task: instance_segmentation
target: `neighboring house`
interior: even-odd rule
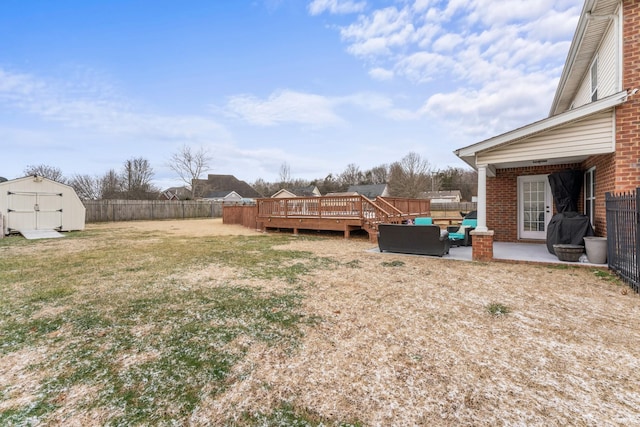
[[[162,191],[160,194],[159,199],[164,200],[186,200],[191,198],[191,190],[186,187],[182,186],[183,187],[172,187]]]
[[[606,236],[605,192],[631,191],[640,185],[640,134],[638,124],[640,117],[640,95],[634,96],[640,85],[640,69],[637,64],[640,53],[640,2],[630,0],[586,0],[576,30],[548,118],[455,151],[456,155],[478,171],[478,233],[481,242],[493,241],[546,240],[546,227],[555,211],[547,175],[573,169],[584,176],[578,210],[589,217],[597,235]]]
[[[220,191],[214,191],[206,194],[201,198],[204,200],[210,200],[218,202],[229,203],[245,203],[246,199],[245,199],[234,191],[228,191],[222,190]]]
[[[369,199],[374,199],[379,196],[382,197],[389,197],[388,184],[370,184],[368,185],[353,185],[348,187],[347,193],[355,193],[366,197]]]
[[[296,188],[288,190],[289,189],[282,189],[275,193],[271,198],[283,198],[306,197],[318,197],[322,195],[316,186],[312,185],[311,186]]]
[[[226,192],[227,196],[230,192],[235,192],[241,198],[252,199],[261,197],[259,193],[244,181],[239,180],[232,175],[225,175],[209,174],[206,180],[202,179],[194,180],[192,184],[197,188],[199,193],[206,196],[218,192]]]
[[[456,190],[452,191],[429,191],[422,194],[421,198],[429,199],[433,203],[450,203],[461,202],[462,198],[460,190]]]

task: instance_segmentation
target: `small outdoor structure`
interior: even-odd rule
[[[85,208],[81,201],[72,187],[40,176],[29,176],[0,183],[0,214],[3,218],[3,234],[17,233],[22,231],[45,230],[66,231],[83,230],[85,225]]]

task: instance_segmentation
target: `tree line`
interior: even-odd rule
[[[387,184],[390,195],[394,197],[419,198],[424,192],[433,191],[449,191],[460,190],[462,199],[466,201],[471,201],[472,196],[477,195],[477,172],[469,169],[450,167],[438,170],[432,167],[428,161],[416,153],[410,152],[399,161],[388,164],[383,164],[363,171],[354,163],[349,164],[342,173],[335,175],[330,173],[326,177],[312,180],[292,179],[289,165],[284,162],[280,168],[279,180],[275,182],[267,182],[261,179],[256,180],[253,185],[255,190],[266,197],[272,195],[282,188],[289,190],[311,186],[316,186],[321,194],[345,192],[353,185]]]
[[[344,192],[352,185],[387,184],[390,195],[395,197],[418,198],[426,191],[446,191],[461,190],[462,200],[469,201],[476,194],[477,182],[477,174],[474,170],[452,167],[436,170],[417,153],[411,152],[400,160],[389,164],[383,164],[363,171],[354,163],[347,165],[344,171],[338,174],[330,173],[323,178],[309,180],[292,178],[290,166],[285,162],[280,167],[278,181],[269,182],[259,178],[251,185],[262,197],[269,197],[281,189],[291,190],[312,186],[316,186],[322,194]],[[75,174],[70,177],[65,177],[59,168],[47,165],[32,165],[25,167],[24,175],[38,175],[72,186],[81,199],[97,200],[102,199],[157,199],[161,190],[153,184],[154,172],[150,162],[142,157],[134,157],[125,161],[120,170],[111,169],[101,175]],[[170,155],[166,164],[180,179],[190,191],[190,198],[194,199],[203,196],[204,189],[195,186],[202,175],[209,170],[212,157],[208,151],[202,148],[194,149],[186,145]]]

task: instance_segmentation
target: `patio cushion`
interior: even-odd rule
[[[449,233],[449,239],[455,241],[462,241],[465,246],[471,245],[471,238],[469,232],[477,227],[477,219],[463,219],[460,227],[456,231],[454,227]]]
[[[417,217],[416,219],[415,217],[414,224],[417,225],[432,225],[433,223],[433,219],[430,217]]]

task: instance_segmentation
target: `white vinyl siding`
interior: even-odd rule
[[[587,118],[519,141],[479,154],[477,160],[477,164],[496,164],[508,162],[529,161],[541,159],[549,159],[576,156],[576,154],[585,155],[594,155],[614,152],[615,148],[614,136],[615,132],[615,122],[613,109],[596,114]]]
[[[614,21],[612,20],[596,53],[592,60],[597,59],[598,99],[602,99],[621,90],[620,85],[620,70],[618,54],[618,35]],[[591,67],[589,67],[582,81],[574,99],[571,103],[572,107],[576,108],[592,101],[591,97],[592,93],[591,80]]]
[[[619,68],[617,54],[618,50],[617,41],[617,35],[615,29],[616,25],[612,23],[607,32],[603,41],[603,44],[599,50],[598,55],[598,99],[602,99],[620,91],[619,84]]]

